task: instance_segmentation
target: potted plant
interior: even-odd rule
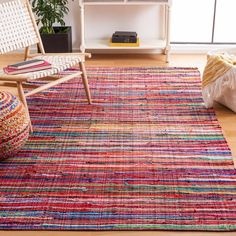
[[[30,0],[32,5],[32,11],[36,14],[37,18],[37,24],[41,26],[39,30],[40,32],[44,47],[46,52],[58,53],[59,52],[72,52],[72,31],[70,26],[65,26],[64,17],[69,12],[68,5],[68,0]],[[59,24],[59,26],[55,26],[55,22]]]

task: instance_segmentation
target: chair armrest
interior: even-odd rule
[[[45,56],[49,55],[47,56],[61,56],[65,55],[69,56],[67,55],[73,55],[71,56],[75,55],[80,56],[84,58],[86,57],[91,58],[91,53],[47,53],[45,54],[38,53],[34,54],[30,54],[28,58],[32,58],[38,56],[43,56],[41,55]]]
[[[22,75],[13,75],[1,74],[0,77],[0,81],[10,81],[23,82],[28,80],[30,78]]]

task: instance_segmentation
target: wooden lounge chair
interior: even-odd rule
[[[86,56],[90,56],[90,54],[81,53],[45,54],[44,48],[41,39],[36,22],[29,3],[28,0],[14,0],[0,4],[0,54],[8,53],[20,49],[25,48],[25,60],[35,58],[43,59],[52,64],[52,68],[45,70],[38,71],[15,75],[6,74],[3,69],[0,69],[0,81],[14,81],[17,85],[19,97],[26,109],[29,117],[29,112],[26,98],[29,96],[42,91],[60,83],[62,83],[76,77],[81,76],[87,97],[88,103],[91,104],[91,97],[84,63]],[[55,80],[49,80],[49,82],[28,92],[24,92],[23,85],[25,82],[44,78],[46,77],[55,77]],[[80,70],[74,71],[69,75],[66,73],[63,77],[58,75],[61,71],[79,64]],[[41,54],[36,56],[30,55],[30,46],[37,45],[41,52]]]

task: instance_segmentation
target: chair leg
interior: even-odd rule
[[[19,97],[21,101],[25,107],[27,115],[29,119],[29,121],[30,131],[33,132],[32,124],[31,121],[30,117],[27,103],[23,88],[22,83],[23,82],[17,82],[17,86]]]
[[[30,51],[30,47],[29,46],[25,48],[24,60],[27,60],[29,56]]]
[[[89,105],[90,104],[92,103],[90,91],[88,83],[87,75],[86,70],[84,64],[84,62],[80,62],[79,65],[80,65],[80,69],[82,72],[82,79],[84,87],[88,101]]]

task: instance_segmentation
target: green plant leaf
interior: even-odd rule
[[[30,0],[31,6],[32,4],[32,9],[36,16],[37,16],[37,20],[36,21],[38,25],[42,25],[40,29],[40,33],[46,33],[50,34],[55,33],[53,27],[55,23],[59,23],[61,27],[62,26],[65,26],[64,17],[69,13],[68,2],[71,0]]]

